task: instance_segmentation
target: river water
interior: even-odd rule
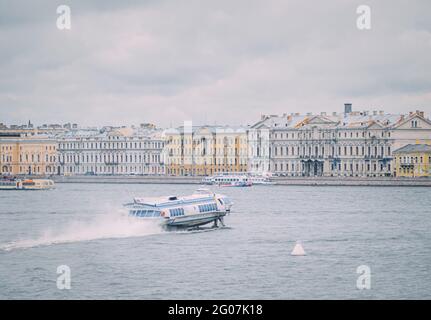
[[[104,184],[57,184],[57,189],[48,191],[0,191],[0,299],[7,299],[295,299],[431,299],[431,187],[328,187],[298,186],[254,186],[250,188],[212,188],[229,196],[234,200],[233,212],[225,218],[226,228],[210,231],[178,232],[164,232],[156,225],[126,217],[122,205],[136,196],[180,195],[191,193],[197,187],[192,185]],[[65,264],[70,268],[71,288],[64,290],[57,289],[57,267]],[[358,266],[368,266],[370,288],[361,290],[357,288]],[[307,256],[290,256],[291,251],[298,240],[302,242]]]

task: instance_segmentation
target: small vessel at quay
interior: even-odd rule
[[[22,185],[21,180],[6,178],[2,178],[4,179],[0,179],[0,190],[15,190],[22,189]]]
[[[224,187],[249,187],[253,184],[250,178],[246,175],[217,175],[215,176],[207,177],[202,180],[202,183],[205,184],[212,185],[216,185]]]
[[[249,177],[253,185],[274,185],[274,182],[270,181],[271,180],[267,177],[263,176],[257,176],[253,175]]]
[[[49,179],[25,179],[27,180],[22,180],[22,188],[25,190],[44,190],[53,189],[55,186],[55,182]]]
[[[49,179],[20,179],[12,177],[10,178],[6,178],[0,179],[0,190],[43,190],[52,189],[56,186],[53,181]]]
[[[214,193],[207,189],[198,189],[194,194],[183,196],[175,196],[148,198],[135,198],[133,203],[124,204],[128,210],[129,216],[146,219],[159,221],[162,226],[168,229],[190,229],[213,223],[213,227],[224,226],[223,217],[230,212],[233,203],[227,196]]]

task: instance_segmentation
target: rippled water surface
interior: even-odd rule
[[[136,196],[178,195],[191,193],[197,187],[189,185],[67,184],[58,184],[54,191],[0,191],[0,299],[30,298],[65,299],[113,298],[134,299],[268,299],[339,298],[354,299],[375,298],[418,299],[431,299],[431,188],[363,187],[331,187],[257,186],[250,188],[213,188],[231,196],[234,202],[233,213],[224,219],[228,228],[202,232],[162,232],[157,225],[128,218],[121,206]],[[57,290],[57,268],[60,264],[71,267],[71,290]],[[361,265],[368,265],[371,271],[371,290],[356,289],[357,269]],[[300,257],[290,256],[296,240],[301,240],[307,255]]]

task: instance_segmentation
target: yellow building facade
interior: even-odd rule
[[[0,171],[1,175],[48,175],[57,173],[57,142],[44,136],[31,136],[7,135],[5,136],[0,136]]]
[[[239,127],[215,126],[204,126],[198,127],[186,126],[175,129],[169,129],[164,132],[165,146],[165,153],[166,173],[172,175],[190,175],[205,176],[220,173],[247,172],[248,149],[246,129]]]
[[[431,155],[431,145],[423,144],[410,144],[398,149],[393,152],[395,164],[395,170],[394,175],[398,177],[431,177],[431,169],[430,165]]]

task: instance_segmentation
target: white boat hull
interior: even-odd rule
[[[219,220],[223,218],[228,212],[211,212],[207,213],[198,214],[187,216],[183,216],[172,218],[167,219],[163,222],[163,226],[169,228],[192,228],[201,226],[206,225],[212,223],[217,224]]]

